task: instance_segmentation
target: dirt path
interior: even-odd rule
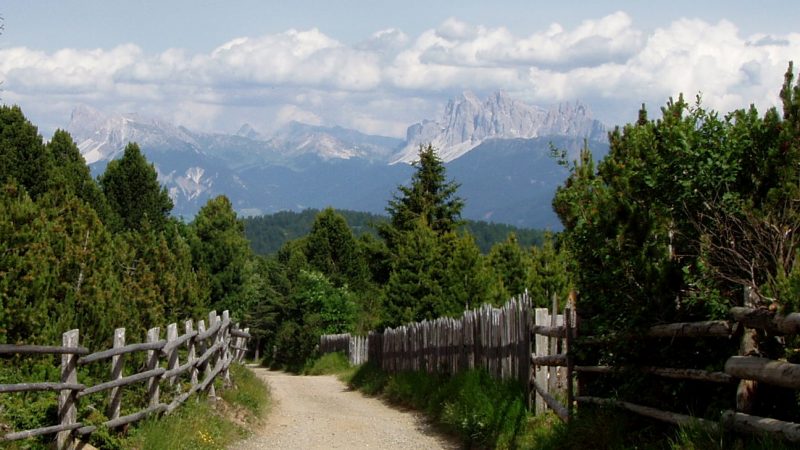
[[[333,376],[298,376],[255,367],[250,367],[258,376],[270,385],[273,402],[272,409],[262,429],[249,439],[230,448],[236,450],[284,449],[459,449],[459,445],[434,432],[420,415],[390,408],[378,399],[370,398],[349,389]]]

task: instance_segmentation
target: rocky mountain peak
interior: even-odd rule
[[[587,107],[580,103],[563,103],[548,109],[526,104],[512,98],[506,93],[502,91],[495,92],[482,101],[471,92],[466,91],[448,102],[440,119],[435,121],[427,120],[410,126],[407,131],[406,146],[393,157],[392,162],[411,162],[416,159],[419,145],[433,144],[443,161],[448,162],[458,158],[479,145],[488,139],[534,138],[544,136],[563,136],[585,138],[592,140],[603,140],[605,136],[605,128],[601,123],[593,119]]]

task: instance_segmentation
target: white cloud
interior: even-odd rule
[[[787,62],[800,54],[800,34],[743,36],[735,24],[725,21],[715,23],[683,18],[649,32],[641,31],[626,12],[618,12],[567,28],[557,23],[524,35],[516,35],[507,28],[466,23],[454,17],[414,37],[392,28],[380,30],[356,45],[346,45],[314,28],[231,40],[206,53],[191,54],[177,48],[150,55],[132,43],[109,49],[66,49],[49,53],[23,47],[0,48],[0,78],[3,82],[2,100],[20,103],[38,124],[66,123],[68,104],[88,103],[100,108],[150,111],[187,125],[226,130],[245,121],[273,128],[290,120],[358,127],[368,132],[401,135],[404,125],[432,116],[451,95],[466,89],[484,92],[502,89],[528,101],[544,104],[581,99],[604,113],[600,118],[612,123],[636,117],[630,106],[645,102],[655,111],[670,96],[682,92],[690,98],[701,91],[706,105],[724,112],[754,103],[762,109],[775,103]]]

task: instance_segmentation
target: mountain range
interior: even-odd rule
[[[414,161],[420,145],[432,144],[446,165],[448,177],[460,184],[458,195],[465,199],[464,217],[525,227],[559,229],[560,225],[550,206],[554,191],[567,175],[567,171],[550,157],[551,145],[567,150],[572,160],[586,140],[597,156],[607,152],[605,126],[591,117],[590,109],[579,103],[565,103],[546,109],[529,105],[498,92],[481,101],[469,91],[449,101],[439,119],[422,121],[409,127],[405,139],[371,135],[340,127],[328,127],[292,122],[267,137],[245,123],[233,134],[199,132],[162,120],[131,114],[107,114],[86,106],[75,107],[67,127],[94,174],[101,174],[108,162],[121,154],[128,142],[137,142],[145,155],[154,165],[175,204],[174,214],[190,218],[211,198],[220,194],[227,195],[241,215],[258,215],[284,210],[332,207],[382,214],[397,186],[409,182],[414,169],[409,163]]]

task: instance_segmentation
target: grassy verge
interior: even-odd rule
[[[249,434],[249,429],[263,418],[268,408],[268,388],[253,373],[242,366],[231,365],[231,377],[235,384],[232,388],[217,391],[220,397],[215,403],[205,399],[189,400],[171,415],[142,422],[129,436],[119,443],[121,448],[164,450],[180,449],[218,449],[225,448],[231,443],[244,438]],[[111,443],[102,443],[102,448],[112,448]]]
[[[763,436],[744,436],[721,432],[711,433],[699,427],[673,427],[615,409],[583,407],[570,424],[564,424],[551,413],[534,417],[525,407],[524,391],[517,383],[494,380],[484,371],[471,371],[450,377],[417,372],[409,372],[390,375],[370,364],[358,367],[349,378],[349,384],[365,393],[382,396],[391,402],[423,411],[441,428],[460,437],[465,448],[480,448],[549,450],[562,449],[614,449],[715,450],[732,449],[741,450],[797,448],[782,440]]]

